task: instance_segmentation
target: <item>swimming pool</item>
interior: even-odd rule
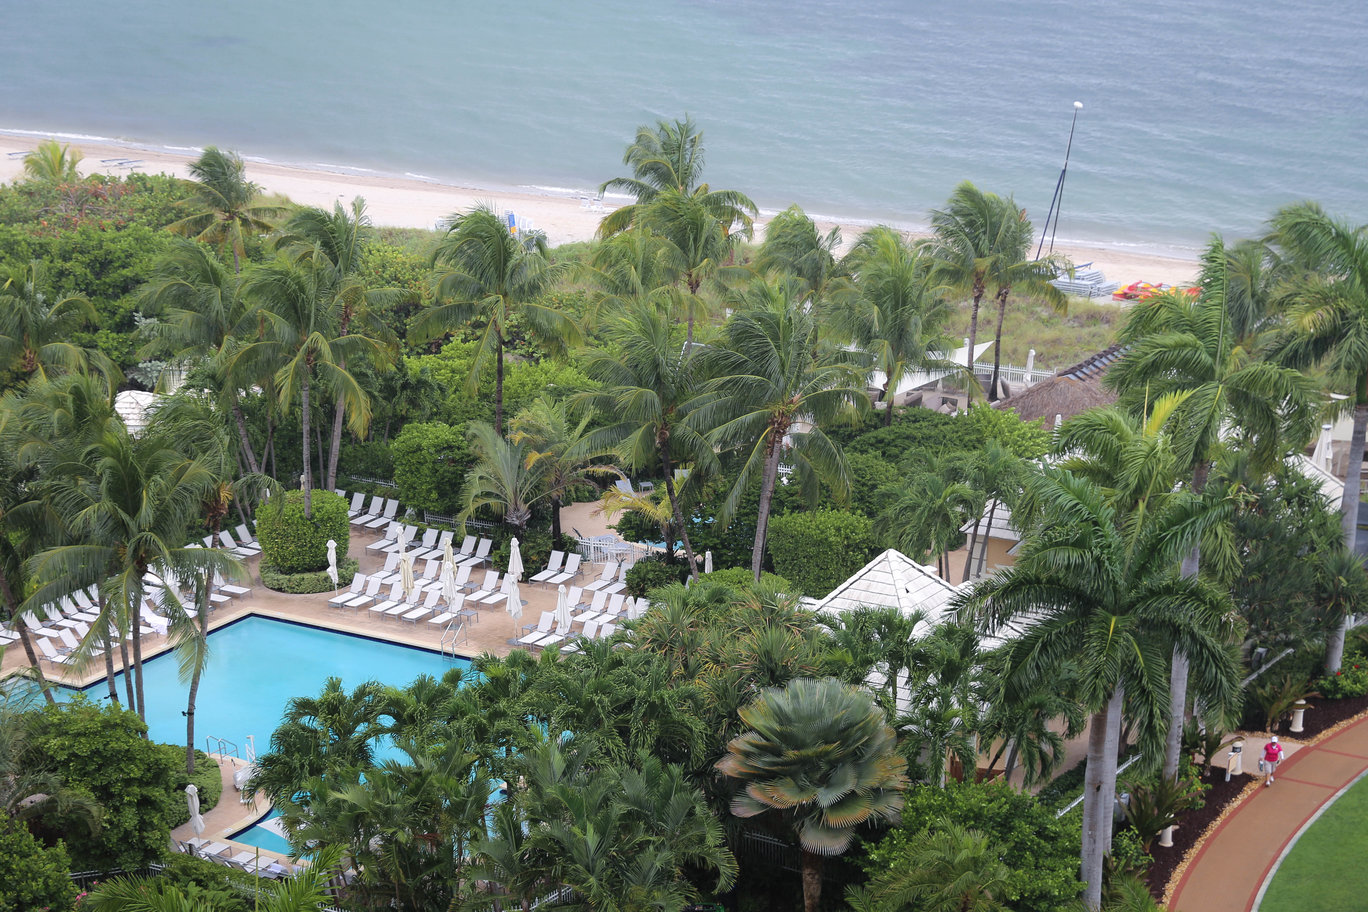
[[[244,753],[249,735],[263,753],[290,697],[318,695],[329,676],[339,677],[347,691],[367,681],[404,686],[423,673],[439,677],[452,667],[469,667],[468,661],[420,649],[284,621],[251,616],[211,632],[209,661],[202,676],[196,702],[196,748],[204,749],[206,735],[229,740]],[[156,741],[184,745],[186,736],[185,707],[189,687],[179,679],[175,655],[168,653],[144,662],[144,683],[149,737]],[[284,853],[289,851],[288,842],[265,821],[237,837],[237,841]],[[84,690],[94,700],[107,693],[102,680]],[[118,678],[120,697],[124,695],[122,676]],[[221,800],[236,800],[230,791]]]

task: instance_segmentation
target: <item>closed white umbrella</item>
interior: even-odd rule
[[[519,630],[519,623],[523,614],[518,583],[516,578],[510,573],[504,586],[507,595],[506,604],[506,610],[513,620],[514,639],[518,637]]]
[[[396,538],[398,549],[401,552],[405,550],[410,542],[417,528],[402,524]]]
[[[337,542],[330,538],[327,542],[327,548],[328,562],[327,573],[335,589],[339,584],[339,578],[337,554]]]
[[[405,552],[400,556],[400,567],[401,585],[407,599],[412,594],[415,584],[413,569],[413,559],[411,553]]]
[[[443,558],[445,565],[451,568],[453,573],[455,569],[455,557],[450,540],[443,545]]]
[[[711,551],[709,550],[705,552],[704,565],[703,573],[708,574],[713,573],[713,559]]]
[[[200,801],[197,787],[192,783],[187,785],[185,789],[190,815],[189,823],[196,837],[201,837],[205,829],[205,822],[200,812]]]
[[[572,621],[567,589],[563,583],[558,586],[557,600],[555,612],[556,628],[556,633],[562,635],[568,635]]]
[[[454,604],[458,595],[455,577],[454,563],[450,561],[443,561],[440,577],[445,604],[449,606]]]
[[[515,581],[520,581],[524,572],[524,567],[518,538],[514,537],[511,541],[510,553],[507,570],[507,576]]]

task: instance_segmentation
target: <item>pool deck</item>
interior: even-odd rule
[[[346,610],[330,607],[326,601],[338,592],[307,595],[283,594],[264,588],[257,571],[258,557],[245,562],[252,578],[252,592],[213,611],[209,623],[211,632],[250,615],[302,623],[333,631],[362,635],[399,644],[437,651],[441,648],[443,629],[423,621],[413,624],[395,619],[374,619],[367,610]],[[522,618],[515,622],[503,607],[479,607],[475,622],[467,625],[468,638],[454,648],[458,654],[469,658],[484,653],[505,656],[516,647],[509,642],[525,624],[535,623],[543,611],[553,611],[556,603],[556,588],[521,582],[520,595],[524,602]],[[244,806],[231,778],[235,765],[242,762],[233,757],[220,757],[224,786],[218,806],[206,813],[204,838],[230,846],[229,856],[243,851],[256,852],[256,847],[232,842],[227,837],[262,819],[271,809],[264,797]],[[360,572],[369,573],[382,570],[386,555],[365,548],[380,537],[378,533],[353,528],[348,554],[360,562]],[[102,658],[77,671],[43,663],[43,673],[52,680],[71,686],[86,687],[104,678]],[[153,634],[142,637],[144,661],[171,650],[167,637]],[[5,650],[0,676],[28,665],[23,649],[17,644]],[[185,842],[195,835],[187,823],[173,831],[172,838]],[[599,568],[585,564],[576,582],[595,579]],[[286,857],[261,849],[262,857],[285,862]],[[527,568],[529,577],[540,568]]]

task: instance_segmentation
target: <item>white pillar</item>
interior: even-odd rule
[[[1294,705],[1291,715],[1291,724],[1288,730],[1293,733],[1300,733],[1304,730],[1303,725],[1303,717],[1307,707],[1306,700],[1300,699]]]
[[[1029,386],[1033,384],[1033,373],[1034,363],[1036,356],[1036,349],[1029,349],[1023,380],[1023,386]]]

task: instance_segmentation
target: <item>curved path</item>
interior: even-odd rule
[[[1174,912],[1250,912],[1260,889],[1283,851],[1307,821],[1344,788],[1368,770],[1368,715],[1314,745],[1301,748],[1281,765],[1272,788],[1258,787],[1210,834],[1181,877],[1168,908]]]

